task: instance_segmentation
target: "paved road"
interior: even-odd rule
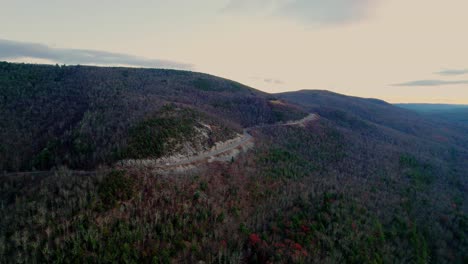
[[[239,140],[237,140],[230,144],[221,148],[208,151],[195,156],[188,157],[187,159],[176,162],[169,163],[167,162],[162,162],[161,164],[157,164],[157,166],[162,167],[169,167],[189,165],[195,163],[214,157],[218,156],[222,154],[233,150],[244,145],[244,144],[249,141],[253,138],[245,129],[243,135]]]
[[[309,115],[302,119],[294,121],[291,121],[284,123],[268,124],[260,125],[252,127],[253,128],[272,127],[279,126],[288,126],[301,125],[305,125],[307,122],[316,120],[320,117],[316,114],[309,114]]]
[[[212,158],[233,150],[242,146],[253,139],[252,135],[248,132],[252,130],[252,129],[270,127],[287,126],[304,125],[308,122],[316,120],[320,117],[316,114],[311,114],[306,117],[300,120],[292,121],[284,123],[269,124],[259,125],[243,129],[243,137],[228,145],[218,149],[208,151],[195,156],[189,157],[185,160],[182,160],[178,162],[168,163],[163,163],[156,165],[162,167],[170,167],[179,166],[190,165],[194,163],[202,161],[206,159]]]
[[[259,125],[247,128],[244,129],[243,134],[241,138],[221,148],[208,151],[195,156],[189,157],[186,159],[178,162],[168,163],[164,163],[156,164],[156,166],[162,168],[166,168],[189,165],[206,160],[207,159],[216,157],[225,153],[233,150],[242,146],[253,139],[252,135],[248,132],[257,128],[287,126],[304,125],[308,122],[317,120],[320,117],[316,114],[311,114],[306,117],[300,120],[287,122],[285,123],[267,124]],[[49,173],[49,171],[37,171],[33,172],[29,172],[11,173],[3,174],[8,176],[17,175],[33,175],[38,174]],[[84,175],[94,173],[93,171],[73,171]]]

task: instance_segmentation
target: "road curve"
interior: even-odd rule
[[[187,157],[188,158],[177,162],[167,163],[162,162],[156,166],[164,168],[189,165],[208,159],[218,156],[233,150],[241,147],[249,141],[253,140],[253,136],[249,133],[252,129],[269,127],[290,126],[302,126],[309,122],[313,121],[318,120],[319,116],[316,114],[310,114],[301,120],[291,121],[284,123],[266,124],[249,127],[243,130],[243,134],[241,139],[221,148],[208,151],[195,156]]]
[[[316,114],[309,114],[308,116],[300,120],[294,121],[290,121],[285,123],[267,124],[260,125],[249,127],[244,129],[242,137],[238,140],[221,148],[208,151],[195,156],[187,157],[188,158],[178,162],[153,164],[157,167],[164,169],[174,167],[191,165],[205,160],[219,156],[228,152],[241,147],[245,144],[253,140],[253,136],[248,132],[257,128],[273,127],[286,126],[303,126],[308,122],[318,120],[319,116]],[[0,174],[0,176],[28,176],[39,175],[47,173],[50,173],[50,171],[36,171],[32,172],[24,172],[8,173]],[[95,171],[73,171],[73,173],[77,173],[85,175],[96,173]]]

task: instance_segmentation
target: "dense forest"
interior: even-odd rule
[[[170,105],[195,112],[205,122],[226,130],[240,131],[241,127],[262,123],[270,123],[302,117],[306,114],[296,107],[270,103],[269,95],[234,82],[198,73],[168,70],[117,68],[107,68],[76,66],[57,66],[0,63],[0,123],[2,127],[0,131],[0,171],[43,170],[62,165],[78,169],[92,169],[98,165],[116,162],[122,153],[126,153],[132,132],[144,123],[159,118],[168,111],[163,107]],[[165,118],[164,125],[169,126],[176,123]],[[165,127],[169,131],[175,128]]]
[[[0,263],[200,263],[321,263],[468,263],[468,257],[468,135],[468,126],[430,118],[379,100],[350,97],[323,91],[303,91],[279,94],[267,94],[234,82],[199,73],[163,70],[35,65],[0,63],[0,165],[4,173],[0,177]],[[177,142],[193,142],[204,123],[214,128],[203,143],[208,146],[227,139],[249,126],[256,146],[227,162],[200,163],[197,169],[167,174],[143,168],[121,168],[113,164],[123,158],[155,158],[177,152]],[[308,113],[316,113],[321,117],[302,126],[255,126],[300,119]]]

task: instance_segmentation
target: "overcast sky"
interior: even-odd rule
[[[185,69],[209,73],[235,80],[265,91],[274,92],[308,89],[325,89],[356,96],[380,98],[392,102],[468,103],[468,67],[467,0],[170,0],[40,0],[0,0],[0,60],[23,62],[134,66]]]

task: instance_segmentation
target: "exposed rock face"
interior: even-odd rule
[[[171,152],[166,156],[156,159],[131,159],[120,161],[118,166],[127,167],[132,167],[136,166],[162,170],[181,171],[189,170],[195,168],[197,164],[204,162],[212,162],[216,161],[227,162],[234,158],[244,151],[246,151],[254,146],[253,139],[251,135],[245,131],[243,135],[236,133],[235,137],[226,141],[220,141],[212,143],[210,140],[211,126],[200,122],[196,127],[194,127],[197,132],[195,136],[191,140],[182,142],[175,147],[175,152]]]
[[[227,162],[238,156],[241,152],[246,151],[254,146],[253,138],[248,132],[250,128],[245,129],[242,135],[237,133],[234,138],[224,141],[220,141],[210,144],[212,130],[210,125],[200,122],[194,127],[196,134],[189,140],[183,142],[175,146],[174,151],[169,152],[166,156],[156,159],[134,159],[121,161],[119,165],[125,167],[134,167],[136,166],[168,171],[177,171],[182,172],[196,168],[197,164],[205,162],[215,162],[213,161]],[[300,120],[290,122],[256,126],[256,128],[275,126],[304,126],[308,122],[316,120],[319,118],[317,114],[311,114]]]

